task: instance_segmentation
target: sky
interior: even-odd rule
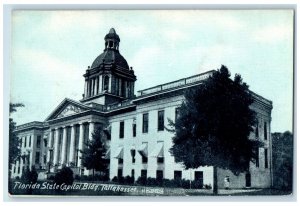
[[[137,80],[135,84],[135,91],[165,83],[211,70],[220,68],[222,64],[228,67],[232,75],[239,73],[252,91],[272,101],[273,105],[271,128],[272,132],[292,131],[293,101],[293,12],[289,10],[142,10],[111,10],[43,11],[18,10],[13,12],[11,26],[10,93],[10,101],[14,103],[21,102],[25,104],[25,108],[20,108],[12,116],[18,125],[32,121],[44,121],[49,114],[67,97],[78,101],[82,98],[84,87],[84,80],[82,76],[97,56],[103,52],[104,46],[104,37],[113,26],[120,37],[120,52],[134,69]]]

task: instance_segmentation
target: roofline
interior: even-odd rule
[[[162,84],[161,84],[147,88],[140,90],[136,91],[139,92],[141,92],[146,90],[155,88],[160,86],[164,86],[168,84],[174,83],[178,81],[185,80],[185,79],[194,77],[204,75],[209,73],[216,72],[216,70],[211,70],[198,74],[190,76],[176,80]]]

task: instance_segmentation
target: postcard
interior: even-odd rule
[[[10,75],[9,160],[9,194],[16,197],[21,195],[32,196],[189,196],[224,195],[240,196],[289,195],[293,193],[293,85],[294,57],[294,9],[236,10],[197,10],[13,10],[11,16],[11,50],[9,71]]]

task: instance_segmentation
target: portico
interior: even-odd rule
[[[51,172],[55,172],[59,169],[61,169],[64,165],[72,168],[75,174],[82,174],[82,170],[85,173],[89,172],[85,170],[82,165],[82,155],[81,151],[85,148],[86,143],[90,140],[92,140],[92,135],[95,130],[106,125],[106,120],[102,111],[98,109],[92,110],[89,106],[88,108],[84,105],[78,102],[69,99],[65,99],[48,117],[46,120],[49,126],[48,144],[47,151],[47,162],[48,166],[47,170]]]

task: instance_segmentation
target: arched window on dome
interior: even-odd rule
[[[113,45],[113,41],[109,41],[109,48],[113,48],[114,44]]]
[[[109,76],[105,76],[104,79],[103,84],[103,88],[104,92],[106,89],[108,92],[109,84]]]

